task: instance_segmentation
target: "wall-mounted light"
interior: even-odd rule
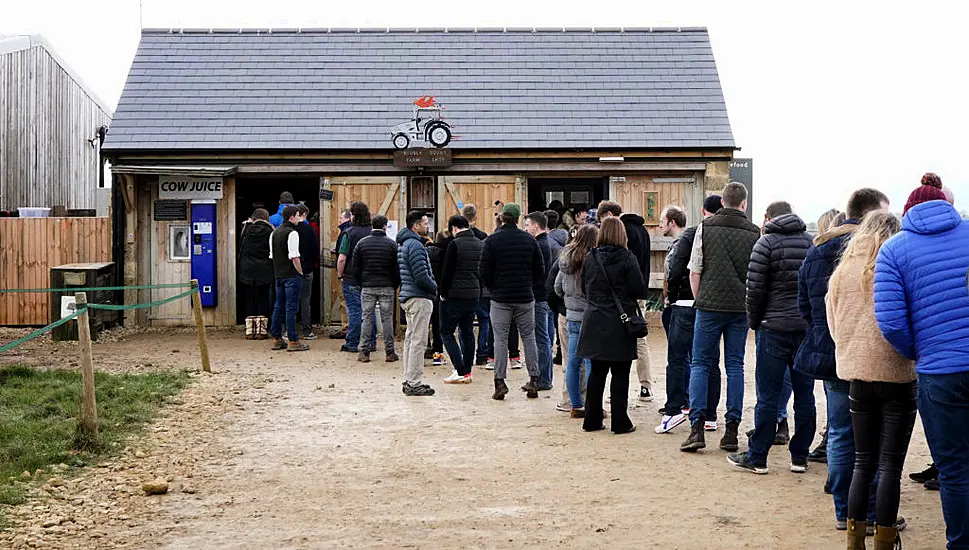
[[[620,156],[608,156],[604,157],[599,157],[599,162],[608,163],[620,163],[624,162],[624,157]]]

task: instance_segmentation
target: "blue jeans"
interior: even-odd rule
[[[362,313],[361,292],[361,287],[344,281],[342,284],[342,291],[346,305],[348,321],[348,328],[346,336],[345,345],[348,350],[354,352],[358,351],[359,343],[361,335]],[[368,349],[376,350],[376,337],[377,333],[376,318],[374,316],[372,324],[372,329],[371,333],[373,336]]]
[[[746,314],[696,310],[692,356],[690,388],[690,419],[691,425],[699,421],[716,419],[715,410],[707,414],[709,382],[709,374],[719,370],[719,343],[722,337],[724,344],[724,355],[727,380],[727,411],[725,417],[726,423],[741,422],[744,393],[744,357],[748,327]]]
[[[299,341],[299,334],[296,328],[296,320],[303,280],[300,276],[280,279],[275,280],[276,297],[270,330],[271,337],[278,340],[282,337],[282,327],[284,316],[287,333],[287,338],[292,342]]]
[[[850,415],[849,383],[841,380],[824,381],[827,404],[828,435],[827,454],[828,480],[834,503],[836,520],[847,520],[848,497],[854,469],[855,457],[855,445],[851,414]],[[875,522],[875,500],[878,476],[876,475],[870,495],[867,517],[870,522]]]
[[[946,525],[947,549],[969,549],[969,459],[969,432],[965,431],[969,423],[969,372],[941,375],[918,374],[918,408],[932,456],[939,473],[943,514]]]
[[[551,331],[549,329],[550,312],[547,301],[536,301],[534,309],[536,342],[538,349],[538,362],[540,381],[540,385],[548,387],[552,385],[553,372]]]
[[[566,369],[566,383],[572,408],[580,408],[584,406],[581,393],[581,389],[583,386],[580,376],[584,378],[585,386],[588,387],[589,376],[591,372],[591,362],[586,358],[579,357],[577,354],[579,336],[581,329],[581,321],[567,321],[568,339],[568,361]]]
[[[471,373],[475,358],[475,337],[473,329],[474,317],[478,307],[478,299],[454,299],[452,300],[442,300],[440,304],[440,322],[442,341],[454,367],[458,374],[464,376]],[[454,330],[458,330],[461,341],[459,346]]]
[[[777,418],[778,422],[788,418],[788,405],[791,399],[793,391],[790,372],[786,372],[784,378],[783,385],[778,405]]]
[[[756,368],[755,372],[757,400],[755,408],[755,430],[749,441],[748,456],[753,464],[766,467],[769,452],[777,430],[777,412],[784,392],[785,378],[789,378],[793,389],[795,413],[795,430],[789,446],[792,462],[806,462],[816,427],[816,411],[814,395],[814,379],[798,371],[793,370],[794,358],[804,336],[804,332],[780,332],[762,328],[756,333]]]
[[[489,342],[489,337],[491,325],[490,322],[490,298],[485,297],[478,300],[478,307],[475,313],[478,324],[477,351],[477,359],[482,360],[486,360],[494,355]]]

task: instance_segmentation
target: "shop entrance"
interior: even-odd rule
[[[236,237],[235,250],[238,257],[242,224],[256,208],[264,208],[272,215],[279,210],[279,195],[286,190],[292,193],[295,201],[306,205],[310,212],[308,220],[316,231],[318,239],[320,235],[319,189],[320,183],[319,177],[288,177],[284,178],[274,177],[264,178],[238,178],[236,186]],[[311,317],[314,324],[319,323],[321,318],[321,271],[318,267],[315,271],[311,303]],[[245,287],[240,282],[237,286],[237,323],[242,324],[245,318]]]
[[[570,211],[593,208],[608,197],[608,178],[603,177],[593,178],[533,178],[529,177],[528,184],[527,211],[546,210],[552,202],[558,200]]]

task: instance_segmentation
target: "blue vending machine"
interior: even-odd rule
[[[217,275],[215,230],[216,226],[216,205],[214,200],[198,200],[191,203],[192,236],[191,277],[199,281],[199,288],[202,307],[215,307],[217,303]]]

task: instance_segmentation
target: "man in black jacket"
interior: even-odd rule
[[[493,353],[492,347],[489,342],[492,337],[490,317],[490,295],[487,288],[482,287],[482,292],[476,312],[476,317],[478,325],[478,331],[475,364],[483,366],[487,364]],[[489,235],[475,226],[477,211],[475,204],[465,204],[461,209],[462,216],[467,219],[470,225],[469,231],[478,239],[484,241]]]
[[[300,315],[302,327],[302,340],[315,340],[318,336],[312,331],[311,314],[311,302],[315,270],[319,265],[319,243],[315,232],[307,221],[309,210],[305,204],[299,203],[297,207],[299,221],[296,226],[299,237],[301,263],[303,270],[302,284],[300,298]]]
[[[530,378],[526,388],[528,398],[537,398],[540,374],[535,333],[535,299],[533,288],[544,283],[545,267],[541,251],[536,240],[516,226],[522,214],[520,206],[513,203],[504,204],[501,213],[501,226],[485,240],[479,267],[480,279],[491,292],[491,319],[495,334],[495,391],[492,399],[503,400],[508,391],[505,381],[508,362],[508,336],[512,319],[517,323],[525,347],[526,365]]]
[[[478,270],[481,254],[484,244],[472,233],[468,220],[462,216],[457,215],[451,217],[448,222],[448,229],[452,237],[445,254],[441,280],[439,288],[441,298],[440,309],[441,322],[440,326],[444,346],[450,357],[454,370],[450,376],[443,381],[447,384],[466,384],[472,382],[472,370],[475,358],[475,337],[473,325],[481,294],[481,285]],[[461,341],[460,346],[454,334],[455,330],[459,331]]]
[[[705,447],[705,420],[714,420],[706,410],[709,372],[720,367],[717,363],[719,342],[723,338],[727,389],[726,429],[720,444],[722,451],[735,452],[738,448],[738,432],[743,410],[744,378],[743,366],[748,329],[745,304],[747,271],[753,246],[760,237],[760,229],[749,221],[744,211],[747,205],[747,189],[742,183],[732,182],[726,185],[721,195],[723,207],[717,214],[703,221],[695,233],[689,266],[691,287],[695,297],[696,318],[690,386],[690,409],[691,435],[681,446],[681,451],[694,452]]]
[[[609,217],[618,217],[623,224],[627,235],[627,247],[636,259],[645,284],[648,290],[651,270],[650,264],[651,248],[649,235],[644,226],[645,221],[642,216],[632,213],[623,214],[621,206],[617,203],[610,201],[601,201],[596,213],[596,219],[600,221]],[[646,402],[653,400],[650,352],[646,337],[638,340],[637,353],[637,373],[640,383],[639,400]],[[641,309],[645,306],[644,300],[640,299],[638,303]]]
[[[547,219],[543,212],[532,212],[527,215],[524,222],[524,228],[527,233],[536,239],[542,255],[544,268],[540,281],[533,286],[533,291],[535,298],[535,334],[538,353],[540,376],[539,391],[552,390],[553,369],[552,350],[554,327],[554,318],[550,313],[545,285],[548,272],[552,265],[552,253],[547,228]],[[523,386],[523,390],[527,391],[527,387]]]
[[[355,248],[350,271],[355,280],[360,281],[361,287],[362,316],[361,321],[362,333],[358,361],[369,362],[372,349],[368,343],[376,339],[372,332],[375,325],[374,316],[378,302],[387,363],[398,361],[394,346],[394,309],[396,305],[396,290],[400,285],[400,276],[397,258],[397,244],[386,235],[388,220],[384,215],[378,215],[373,218],[371,235],[360,240]]]
[[[778,431],[778,408],[782,403],[785,377],[789,376],[794,395],[795,431],[790,443],[791,472],[802,473],[807,470],[809,446],[813,439],[816,421],[813,378],[793,369],[794,358],[803,339],[807,326],[797,310],[798,272],[811,245],[811,236],[805,232],[806,227],[787,202],[775,202],[768,206],[765,216],[764,234],[756,243],[751,254],[747,276],[746,308],[749,327],[756,331],[757,354],[756,375],[757,402],[755,410],[755,429],[749,439],[749,450],[745,453],[731,453],[727,459],[737,467],[755,473],[766,473],[768,453]]]

